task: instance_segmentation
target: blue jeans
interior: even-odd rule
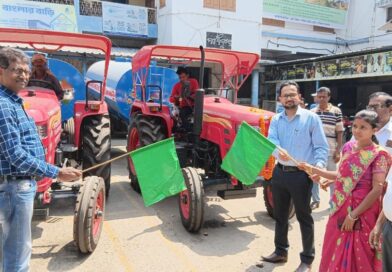
[[[31,223],[33,212],[34,199],[37,187],[35,180],[18,180],[5,182],[0,185],[0,222],[2,230],[2,234],[1,238],[2,244],[2,254],[3,258],[2,263],[3,272],[16,272],[29,271],[29,265],[32,247],[31,238]]]

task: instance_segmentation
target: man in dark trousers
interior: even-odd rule
[[[183,127],[187,130],[191,127],[188,120],[193,113],[195,93],[196,90],[200,88],[197,80],[189,77],[189,71],[184,67],[179,67],[176,72],[179,77],[179,82],[174,85],[171,95],[169,99],[171,103],[174,103],[179,109],[179,116]]]
[[[45,152],[39,136],[33,119],[24,111],[22,98],[18,96],[19,91],[26,87],[30,77],[29,59],[22,51],[9,48],[0,49],[0,224],[2,231],[2,244],[3,262],[2,271],[28,271],[31,252],[31,223],[34,199],[37,187],[36,180],[42,177],[56,178],[64,182],[76,180],[82,175],[81,171],[70,167],[61,169],[45,161]]]
[[[296,271],[310,271],[315,254],[314,241],[314,222],[311,215],[310,202],[311,192],[313,183],[306,173],[300,170],[290,158],[288,154],[298,161],[305,161],[312,165],[322,168],[326,167],[328,152],[328,144],[325,136],[320,118],[314,113],[299,106],[301,96],[299,87],[297,83],[293,81],[289,81],[282,84],[279,91],[279,99],[285,109],[285,111],[275,115],[272,120],[270,125],[268,138],[276,145],[282,149],[273,154],[279,160],[272,175],[272,189],[274,204],[274,216],[276,221],[275,230],[275,250],[271,255],[261,258],[267,262],[278,263],[287,262],[288,250],[289,246],[288,239],[288,221],[290,200],[293,199],[297,219],[300,225],[302,239],[303,249],[300,255],[301,263]]]

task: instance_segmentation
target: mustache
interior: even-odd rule
[[[23,83],[27,84],[28,82],[28,80],[21,79],[17,79],[16,82],[19,83]]]

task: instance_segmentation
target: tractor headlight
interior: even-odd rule
[[[37,131],[41,139],[46,138],[48,135],[48,130],[47,125],[38,125],[37,127]]]

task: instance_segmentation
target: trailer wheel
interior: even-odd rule
[[[267,212],[273,219],[274,217],[274,206],[273,201],[272,186],[271,181],[267,181],[267,182],[263,189],[263,195],[265,206],[267,210]],[[295,214],[295,210],[293,201],[292,198],[290,202],[289,213],[289,219],[293,218]]]
[[[110,124],[110,120],[108,115],[100,115],[98,116],[88,117],[84,122],[82,141],[83,155],[82,161],[84,170],[90,167],[106,161],[110,160],[111,156],[111,145]],[[111,166],[109,163],[98,168],[91,170],[86,173],[84,173],[83,177],[90,176],[98,176],[103,178],[105,182],[105,186],[106,196],[110,195],[109,194],[110,186]]]
[[[137,114],[133,116],[133,117],[128,130],[127,148],[127,152],[129,152],[162,140],[167,138],[166,133],[166,129],[160,119],[154,117],[148,116],[144,116],[141,114]],[[132,160],[129,155],[128,162],[129,176],[131,180],[131,186],[136,192],[141,193],[140,187],[138,181],[135,169]]]
[[[179,209],[182,223],[186,230],[192,233],[197,233],[200,229],[202,227],[204,214],[204,190],[202,178],[200,176],[197,172],[195,168],[187,167],[182,169],[187,189],[180,193],[178,199],[179,205]]]
[[[95,249],[98,243],[101,233],[104,219],[105,203],[105,185],[104,180],[100,177],[95,176],[85,177],[79,191],[77,197],[74,213],[73,235],[75,243],[81,253],[92,253]]]

